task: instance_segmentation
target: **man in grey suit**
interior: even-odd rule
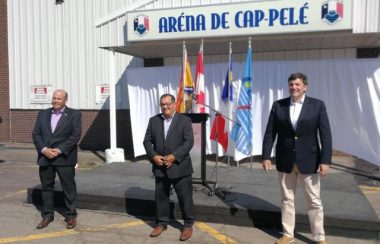
[[[305,195],[307,203],[309,220],[314,241],[321,244],[327,243],[325,237],[323,222],[324,218],[323,209],[320,197],[320,176],[327,176],[332,156],[332,140],[329,122],[325,106],[323,102],[317,99],[306,96],[307,86],[308,84],[306,75],[300,73],[290,74],[288,81],[288,85],[290,97],[274,102],[270,114],[263,141],[262,162],[263,170],[268,171],[271,167],[271,153],[274,142],[277,136],[276,153],[276,165],[281,189],[282,207],[281,205],[283,236],[275,243],[283,244],[294,242],[295,215],[294,200],[296,190],[297,178],[299,179]]]
[[[194,223],[194,206],[192,196],[193,189],[192,186],[192,176],[193,171],[191,159],[189,153],[194,143],[192,124],[190,119],[186,116],[176,112],[176,108],[175,97],[170,94],[165,94],[160,97],[160,105],[162,113],[156,115],[150,118],[143,143],[147,154],[152,164],[152,170],[155,177],[156,226],[150,234],[151,238],[158,236],[166,229],[169,222],[170,214],[170,188],[172,184],[176,192],[184,221],[184,227],[180,236],[180,241],[185,241],[191,237],[193,231],[192,226]]]
[[[77,196],[75,177],[75,166],[78,160],[77,144],[81,136],[81,113],[66,106],[68,95],[66,91],[60,89],[53,92],[52,108],[40,111],[38,114],[35,126],[32,135],[33,139],[38,155],[37,163],[39,166],[39,173],[41,182],[42,200],[42,212],[41,210],[42,219],[37,226],[39,230],[49,225],[54,219],[54,189],[55,177],[57,173],[60,180],[64,195],[65,210],[64,215],[66,223],[66,228],[71,229],[76,226],[76,218],[77,214],[76,210]]]

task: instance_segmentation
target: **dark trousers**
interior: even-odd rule
[[[41,213],[42,217],[45,218],[54,217],[54,189],[55,177],[57,173],[60,180],[64,195],[65,210],[64,215],[65,218],[69,219],[77,216],[76,208],[77,200],[77,196],[76,183],[74,178],[75,176],[75,166],[56,166],[51,165],[47,166],[39,166],[39,172],[42,188],[42,197],[43,207]]]
[[[191,227],[194,223],[194,207],[192,195],[193,195],[192,177],[191,175],[180,178],[174,179],[170,179],[166,177],[156,177],[155,183],[156,185],[155,192],[156,214],[156,220],[158,225],[165,226],[169,223],[170,217],[170,188],[172,184],[177,195],[185,227]]]

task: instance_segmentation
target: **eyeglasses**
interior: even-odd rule
[[[162,107],[166,106],[170,106],[174,103],[160,103],[161,108]]]

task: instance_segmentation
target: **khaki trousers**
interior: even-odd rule
[[[284,235],[294,237],[295,221],[295,208],[294,201],[298,177],[303,190],[307,204],[309,221],[313,238],[316,241],[320,241],[325,240],[323,208],[320,197],[320,177],[319,173],[311,174],[301,174],[296,165],[295,165],[291,173],[286,173],[278,172],[281,191],[282,204],[281,208],[282,220],[282,224]]]

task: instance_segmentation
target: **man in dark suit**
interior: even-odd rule
[[[186,116],[176,112],[176,105],[174,96],[170,94],[163,94],[160,99],[160,105],[162,113],[150,118],[143,143],[147,154],[152,164],[152,170],[155,177],[156,226],[150,234],[151,237],[155,237],[161,234],[166,229],[169,222],[170,214],[170,188],[172,184],[176,192],[184,221],[184,227],[181,233],[180,240],[184,241],[190,238],[193,232],[192,227],[194,220],[194,208],[192,196],[193,189],[192,186],[192,176],[193,171],[191,159],[189,153],[194,143],[193,133],[191,120]]]
[[[64,215],[66,223],[66,228],[71,229],[76,226],[76,218],[77,214],[76,210],[77,196],[75,177],[75,166],[78,159],[77,144],[81,136],[81,113],[66,106],[68,96],[66,91],[60,89],[53,92],[52,108],[40,111],[38,114],[35,126],[32,135],[33,139],[38,155],[37,163],[39,166],[39,173],[41,182],[42,200],[43,205],[41,213],[42,219],[37,226],[38,229],[45,228],[48,224],[54,220],[54,184],[56,174],[58,174],[64,194],[65,211]]]
[[[270,114],[264,137],[262,156],[263,160],[262,165],[265,171],[271,170],[271,153],[274,142],[277,136],[276,153],[276,166],[278,173],[281,189],[282,204],[281,208],[282,218],[283,236],[275,243],[282,244],[294,242],[295,215],[294,202],[294,195],[296,191],[297,178],[299,179],[302,186],[307,203],[309,220],[311,227],[313,238],[317,243],[326,243],[325,234],[323,224],[323,209],[320,197],[320,176],[327,175],[332,156],[332,140],[329,122],[325,106],[323,102],[317,99],[305,96],[307,89],[307,77],[301,73],[290,74],[288,81],[288,85],[290,97],[274,102]]]

